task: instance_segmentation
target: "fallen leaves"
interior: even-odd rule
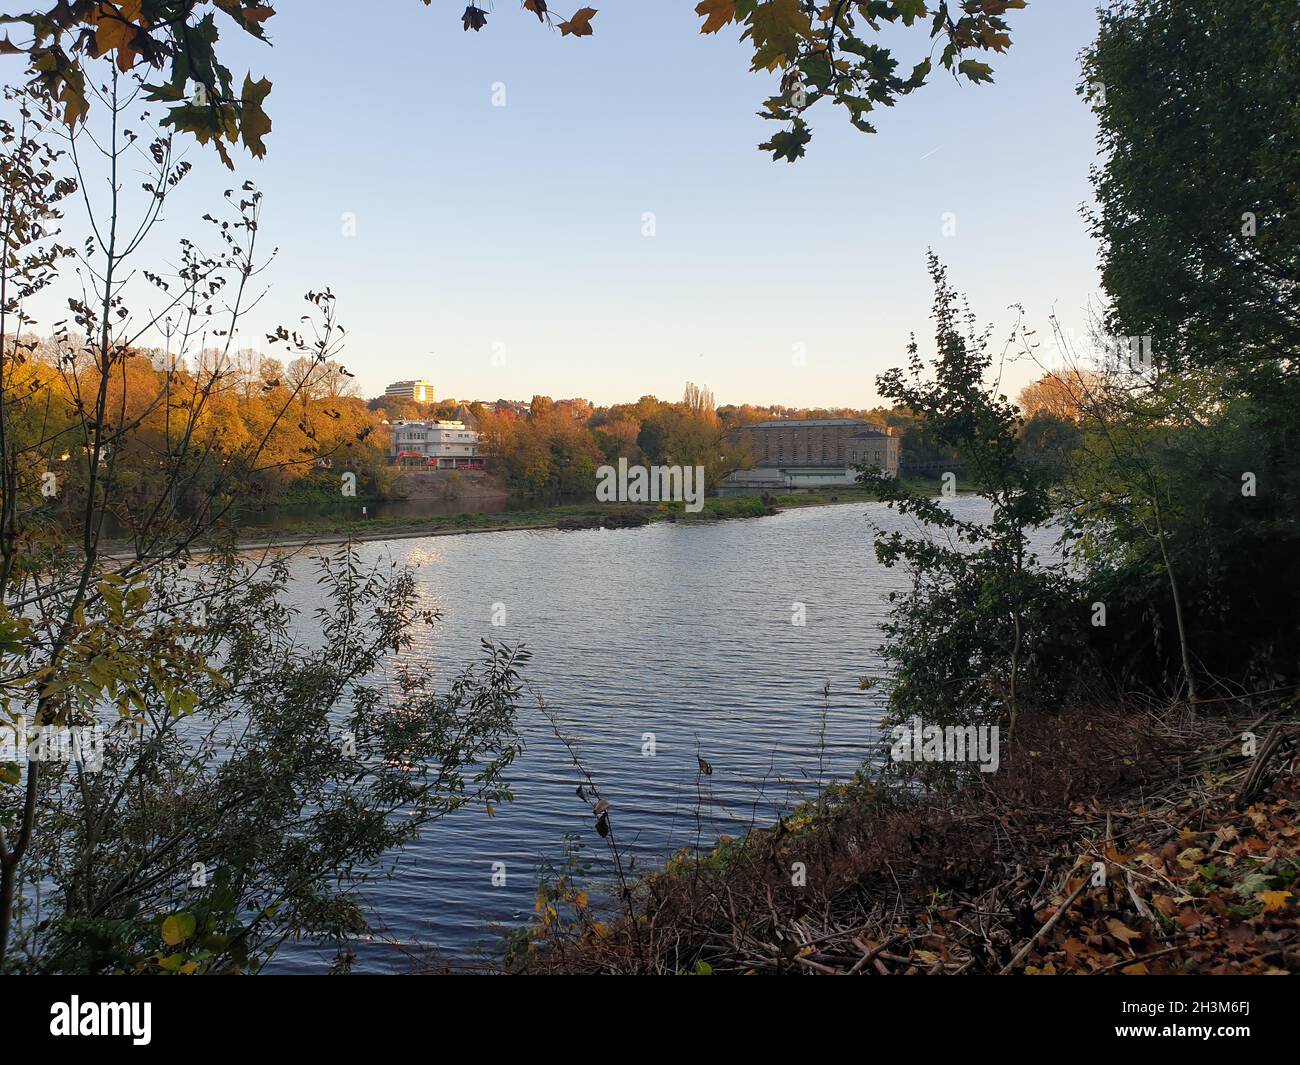
[[[1129,928],[1116,918],[1109,918],[1106,923],[1107,928],[1116,938],[1126,945],[1135,940],[1143,939],[1143,933],[1137,932]]]
[[[1290,891],[1280,890],[1269,890],[1255,893],[1254,897],[1260,900],[1263,904],[1265,913],[1279,912],[1287,910],[1291,895]]]

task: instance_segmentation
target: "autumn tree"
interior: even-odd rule
[[[850,123],[861,132],[875,132],[869,116],[925,85],[937,65],[954,77],[977,83],[992,81],[992,68],[974,55],[1003,52],[1012,45],[1006,13],[1026,7],[1026,0],[839,0],[824,4],[795,0],[702,0],[695,8],[705,35],[735,26],[752,54],[751,71],[779,74],[777,91],[763,103],[762,117],[787,126],[758,147],[790,163],[803,156],[813,133],[806,116],[822,100],[843,107]],[[262,157],[272,122],[264,106],[272,87],[268,79],[248,76],[239,84],[217,55],[222,31],[231,29],[268,43],[267,28],[275,9],[260,0],[79,0],[0,19],[25,31],[17,40],[0,40],[0,52],[25,56],[31,76],[60,103],[69,126],[83,120],[94,100],[86,85],[86,61],[107,56],[122,71],[147,71],[149,99],[166,105],[165,124],[213,146],[228,167],[234,167],[227,145],[241,143],[255,157]],[[596,9],[582,6],[567,18],[554,14],[547,0],[523,0],[522,8],[544,26],[575,40],[592,36]],[[925,30],[927,43],[907,70],[892,52],[870,38],[888,24]],[[472,0],[459,17],[464,30],[483,31],[491,11]]]
[[[281,561],[238,554],[221,525],[272,470],[315,466],[334,418],[323,404],[301,416],[301,387],[338,352],[335,299],[328,289],[308,293],[304,321],[269,334],[271,348],[310,365],[295,386],[269,360],[259,366],[261,422],[241,420],[236,341],[258,275],[261,195],[249,181],[232,188],[207,216],[208,232],[149,262],[151,231],[191,166],[175,157],[173,137],[132,112],[145,93],[137,70],[106,64],[93,119],[64,124],[68,98],[43,82],[7,93],[14,120],[0,119],[0,700],[0,725],[12,734],[78,736],[100,729],[102,764],[46,758],[23,739],[15,760],[0,762],[0,971],[243,972],[260,967],[284,939],[306,935],[342,941],[364,927],[354,888],[419,828],[471,802],[502,802],[510,796],[502,774],[515,756],[520,653],[490,646],[442,692],[413,675],[391,690],[372,690],[361,681],[429,619],[408,575],[364,568],[347,546],[322,566],[316,636],[305,644],[284,601],[288,573]],[[32,297],[65,284],[67,316],[36,342]],[[60,234],[69,202],[86,208],[85,239],[70,242]],[[349,745],[339,746],[331,714],[347,705]],[[152,294],[141,311],[127,282],[136,275]],[[91,159],[111,180],[87,183]]]
[[[1028,418],[1046,414],[1058,419],[1076,422],[1082,419],[1085,413],[1079,399],[1100,384],[1099,376],[1085,369],[1072,368],[1056,372],[1049,372],[1022,390],[1017,399],[1018,405]]]

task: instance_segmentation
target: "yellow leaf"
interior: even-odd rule
[[[163,922],[161,931],[163,942],[170,946],[175,946],[189,939],[195,931],[195,918],[189,913],[182,912],[168,916]]]
[[[244,143],[252,155],[258,158],[264,157],[265,153],[264,136],[272,130],[272,121],[263,108],[263,104],[272,87],[271,82],[264,77],[255,83],[247,74],[243,87],[241,97],[241,121],[240,128]]]
[[[695,9],[696,14],[706,19],[701,28],[701,34],[717,33],[723,26],[735,20],[735,0],[702,0]]]
[[[1271,891],[1256,892],[1255,897],[1263,903],[1265,912],[1273,912],[1285,910],[1290,898],[1290,892],[1283,890],[1269,890]]]

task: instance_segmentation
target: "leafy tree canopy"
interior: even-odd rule
[[[937,62],[954,75],[978,83],[993,80],[990,65],[966,56],[970,52],[1003,52],[1012,45],[1007,22],[1001,17],[1010,10],[1026,8],[1026,0],[968,0],[959,4],[945,0],[928,4],[923,0],[838,0],[821,4],[801,0],[701,0],[695,11],[703,17],[702,33],[716,33],[732,22],[743,27],[740,37],[753,47],[752,71],[781,71],[780,91],[765,101],[760,116],[789,125],[758,147],[792,163],[804,155],[812,133],[804,114],[823,98],[845,107],[852,126],[865,133],[876,132],[867,115],[878,107],[886,107],[925,84],[933,70],[936,49],[942,44]],[[929,26],[930,52],[903,75],[892,51],[865,39],[864,29],[877,34],[885,24]]]
[[[1216,0],[1121,0],[1101,11],[1099,37],[1085,55],[1081,92],[1091,98],[1098,115],[1103,163],[1093,174],[1098,206],[1089,218],[1101,248],[1103,283],[1110,302],[1106,326],[1116,336],[1150,336],[1156,363],[1175,372],[1198,366],[1230,365],[1267,376],[1258,390],[1270,393],[1275,360],[1290,357],[1300,343],[1300,317],[1295,296],[1300,277],[1300,75],[1300,6],[1293,4],[1226,5]]]
[[[992,80],[992,68],[967,53],[1004,52],[1012,43],[1003,14],[1026,6],[1026,0],[836,0],[821,4],[808,0],[700,0],[701,33],[713,34],[734,23],[753,52],[751,70],[781,73],[778,91],[763,103],[762,117],[788,125],[758,147],[790,162],[803,156],[813,133],[804,115],[824,98],[844,107],[855,129],[874,133],[868,114],[921,87],[931,75],[935,60],[953,75],[978,83]],[[169,105],[165,123],[214,147],[228,167],[234,167],[226,145],[241,143],[254,157],[263,157],[272,122],[264,107],[272,82],[247,74],[241,84],[217,56],[222,29],[234,28],[263,41],[275,9],[260,0],[61,0],[47,10],[0,16],[0,22],[27,28],[17,43],[7,33],[0,41],[0,54],[26,55],[29,72],[62,106],[64,120],[72,127],[85,118],[95,93],[86,83],[85,59],[109,58],[123,73],[143,67],[159,76],[148,84],[149,99]],[[878,33],[885,24],[929,27],[929,53],[904,74],[891,50],[870,42],[863,30]],[[522,0],[522,8],[565,37],[591,37],[596,9],[584,6],[567,19],[553,15],[546,0]],[[460,16],[464,30],[482,31],[490,12],[472,1]]]

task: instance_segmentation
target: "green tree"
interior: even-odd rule
[[[1300,380],[1294,355],[1300,345],[1300,184],[1300,62],[1291,43],[1300,31],[1300,10],[1293,4],[1230,5],[1217,0],[1121,0],[1102,9],[1097,41],[1085,54],[1081,90],[1097,109],[1101,161],[1092,174],[1098,207],[1088,215],[1100,246],[1105,295],[1099,375],[1072,351],[1070,362],[1090,373],[1056,376],[1085,413],[1078,479],[1069,509],[1073,534],[1094,559],[1089,575],[1098,596],[1118,607],[1100,638],[1112,646],[1147,647],[1143,669],[1165,670],[1160,632],[1177,632],[1179,672],[1193,697],[1200,682],[1217,675],[1272,684],[1294,673],[1294,657],[1277,651],[1300,631],[1300,612],[1290,591],[1300,583],[1300,485],[1294,457],[1300,444]]]
[[[77,123],[67,155],[53,147],[56,104],[42,85],[9,95],[19,120],[0,124],[0,689],[0,727],[33,739],[0,767],[0,968],[199,971],[260,966],[285,936],[317,934],[341,938],[360,927],[353,891],[417,827],[462,806],[509,798],[502,775],[518,749],[512,726],[519,699],[514,653],[487,647],[482,668],[464,672],[440,695],[417,677],[404,679],[391,705],[364,683],[386,654],[400,654],[423,618],[409,576],[362,569],[346,550],[320,578],[330,598],[317,615],[321,639],[308,649],[280,598],[285,586],[281,563],[232,558],[220,524],[272,469],[314,465],[325,429],[313,425],[301,392],[339,351],[334,297],[328,290],[307,294],[311,314],[272,335],[287,357],[308,360],[298,382],[266,382],[267,416],[257,434],[231,434],[225,380],[257,272],[261,196],[249,182],[228,193],[204,240],[185,239],[166,267],[139,262],[154,224],[191,167],[175,159],[170,133],[140,145],[125,121],[139,90],[138,75],[111,69],[93,127]],[[69,314],[43,346],[31,341],[30,297],[61,283],[69,285]],[[102,734],[103,766],[41,754],[47,737],[63,742]],[[87,208],[89,239],[66,247],[59,239],[59,218],[74,191]],[[173,359],[154,369],[138,353],[143,337],[166,331]],[[137,267],[152,290],[147,312],[134,307],[124,282]],[[93,155],[112,180],[88,186],[85,168]],[[201,863],[213,879],[193,885],[184,870]],[[108,541],[114,520],[125,526],[126,542]],[[339,727],[349,731],[349,743],[331,755]],[[59,273],[70,256],[77,257],[75,280]]]
[[[1109,300],[1105,326],[1114,337],[1150,336],[1153,357],[1169,370],[1216,364],[1236,366],[1264,392],[1278,383],[1280,359],[1289,359],[1300,346],[1300,306],[1295,297],[1300,278],[1300,184],[1300,56],[1293,45],[1300,32],[1300,9],[1292,3],[1233,4],[1215,0],[1122,0],[1102,10],[1097,41],[1084,55],[1082,92],[1096,108],[1103,161],[1093,173],[1097,207],[1089,216],[1102,256],[1102,280]]]
[[[909,363],[877,378],[878,393],[922,418],[936,445],[956,451],[968,483],[983,500],[976,509],[958,507],[952,498],[922,496],[874,467],[860,467],[860,479],[877,497],[924,526],[923,536],[896,531],[877,537],[875,553],[885,566],[906,565],[914,580],[910,592],[895,594],[885,653],[894,666],[890,704],[895,719],[915,715],[936,723],[1006,722],[1013,733],[1022,705],[1047,703],[1060,691],[1063,664],[1084,622],[1063,564],[1040,563],[1030,538],[1052,520],[1051,476],[1040,464],[1024,462],[1018,440],[1023,423],[1016,407],[994,391],[989,333],[976,328],[973,314],[959,299],[938,259],[931,253],[928,266],[934,286],[935,360],[928,366],[914,339],[909,347]]]

